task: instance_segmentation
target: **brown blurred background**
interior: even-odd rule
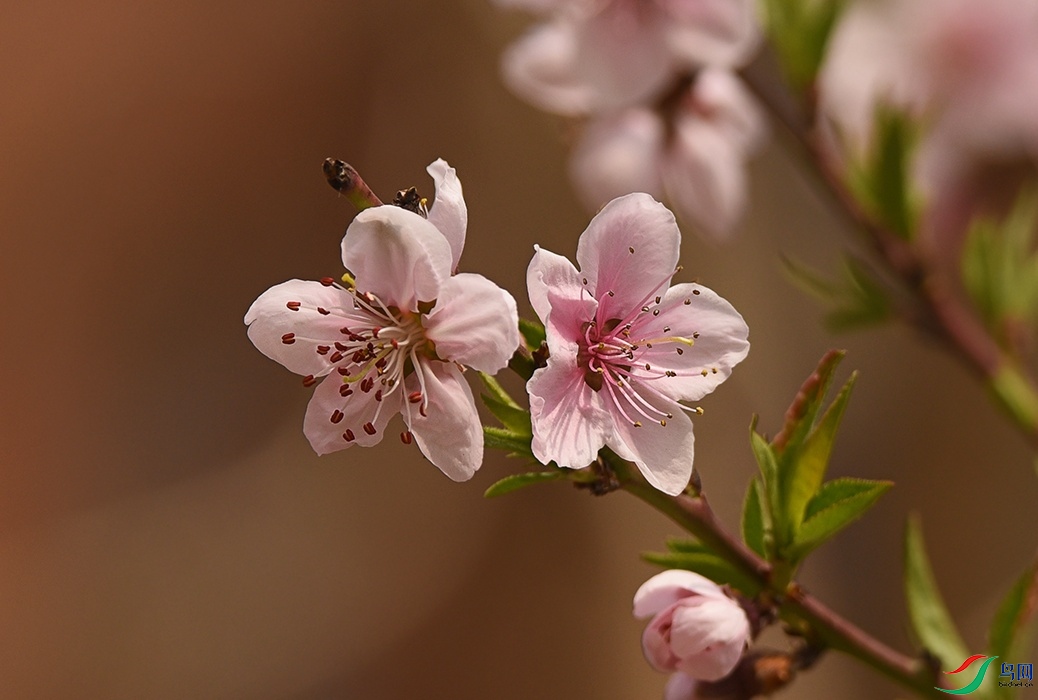
[[[463,269],[483,272],[514,293],[527,313],[523,273],[535,242],[570,256],[589,216],[578,208],[565,179],[564,126],[508,95],[497,78],[498,55],[527,21],[494,10],[487,1],[179,2],[7,0],[0,30],[0,186],[2,326],[0,517],[0,698],[654,699],[665,681],[640,658],[640,624],[629,617],[633,591],[655,571],[637,558],[677,529],[621,493],[598,499],[557,485],[485,502],[481,490],[518,465],[492,453],[473,482],[456,485],[398,441],[317,459],[299,428],[309,393],[295,377],[252,349],[241,316],[260,291],[284,279],[334,275],[349,208],[323,181],[320,164],[327,155],[349,159],[384,196],[412,183],[432,194],[424,166],[441,155],[460,171],[471,212]],[[900,531],[908,511],[921,511],[938,577],[973,649],[979,651],[996,601],[1034,549],[1036,486],[1031,458],[968,375],[947,356],[898,326],[836,338],[819,329],[819,311],[782,279],[777,252],[832,266],[848,239],[775,143],[753,166],[754,203],[737,241],[722,249],[685,236],[684,269],[731,300],[750,323],[753,352],[697,419],[697,465],[720,514],[733,525],[753,465],[746,436],[752,412],[773,433],[801,380],[831,345],[850,349],[845,368],[863,372],[834,458],[834,474],[895,479],[899,485],[869,516],[822,550],[803,572],[804,583],[871,632],[907,651],[900,587]],[[896,698],[898,691],[847,659],[831,656],[784,695],[793,698]]]

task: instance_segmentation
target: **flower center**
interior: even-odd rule
[[[699,415],[703,409],[684,406],[660,389],[660,382],[701,374],[708,370],[692,368],[680,359],[694,344],[700,333],[687,329],[674,330],[667,324],[667,317],[685,318],[688,314],[667,314],[662,296],[649,296],[625,318],[612,318],[602,322],[595,318],[582,325],[583,334],[577,356],[579,366],[583,368],[585,383],[594,391],[603,393],[619,413],[635,427],[642,427],[642,420],[651,420],[665,427],[674,414],[658,406],[676,407]],[[691,297],[683,300],[667,300],[667,306],[691,305]]]

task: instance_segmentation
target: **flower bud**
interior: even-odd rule
[[[643,651],[651,666],[662,672],[680,671],[696,681],[716,681],[726,676],[736,667],[748,644],[751,633],[749,621],[742,607],[715,584],[701,575],[689,571],[671,570],[656,575],[641,586],[634,597],[634,615],[639,618],[653,617],[642,636]]]

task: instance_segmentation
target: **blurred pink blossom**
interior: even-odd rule
[[[708,68],[701,71],[688,88],[683,87],[666,114],[644,107],[633,107],[594,119],[587,125],[571,155],[570,173],[584,204],[594,211],[610,199],[634,191],[643,191],[670,202],[681,218],[715,239],[728,235],[745,209],[748,192],[746,161],[761,147],[765,129],[763,117],[756,103],[738,78],[726,69]]]
[[[642,637],[643,650],[649,663],[660,672],[681,672],[668,683],[667,700],[677,700],[692,697],[695,686],[693,680],[716,681],[726,676],[735,668],[747,647],[751,637],[749,621],[742,607],[713,582],[696,573],[680,570],[669,570],[652,577],[639,588],[634,599],[634,616],[640,619],[653,617]]]
[[[538,247],[526,275],[532,306],[545,325],[550,356],[546,367],[537,370],[528,384],[533,427],[533,452],[540,461],[578,469],[592,463],[604,445],[636,464],[649,483],[668,494],[680,494],[690,479],[693,462],[693,425],[680,401],[697,401],[718,386],[749,351],[747,324],[733,307],[709,289],[692,282],[670,286],[678,260],[680,233],[672,213],[644,192],[613,199],[594,217],[580,238],[576,255],[580,271],[569,260]]]
[[[481,466],[484,435],[473,397],[458,364],[492,373],[504,367],[519,344],[516,306],[513,297],[479,274],[452,274],[464,242],[467,215],[461,187],[453,168],[440,159],[428,167],[436,182],[436,199],[427,218],[391,204],[362,210],[350,225],[342,243],[342,260],[355,279],[356,287],[342,287],[329,278],[321,282],[293,280],[271,287],[252,304],[245,317],[249,337],[261,352],[302,376],[307,387],[324,377],[310,401],[304,422],[304,432],[318,455],[358,445],[371,446],[380,442],[390,418],[400,412],[409,430],[401,435],[405,442],[414,439],[425,456],[453,480],[466,480]]]
[[[678,76],[704,66],[731,66],[743,64],[755,49],[760,38],[751,0],[556,0],[497,0],[498,5],[520,7],[546,15],[548,21],[535,27],[504,54],[503,66],[506,82],[520,96],[544,110],[571,116],[597,113],[645,101],[667,87]]]

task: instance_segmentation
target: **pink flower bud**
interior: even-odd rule
[[[728,675],[738,663],[750,639],[750,625],[744,610],[715,584],[701,575],[689,571],[671,570],[656,575],[641,586],[634,598],[634,615],[639,618],[653,617],[642,636],[643,651],[651,666],[662,672],[680,671],[693,679],[704,681],[716,681]]]

